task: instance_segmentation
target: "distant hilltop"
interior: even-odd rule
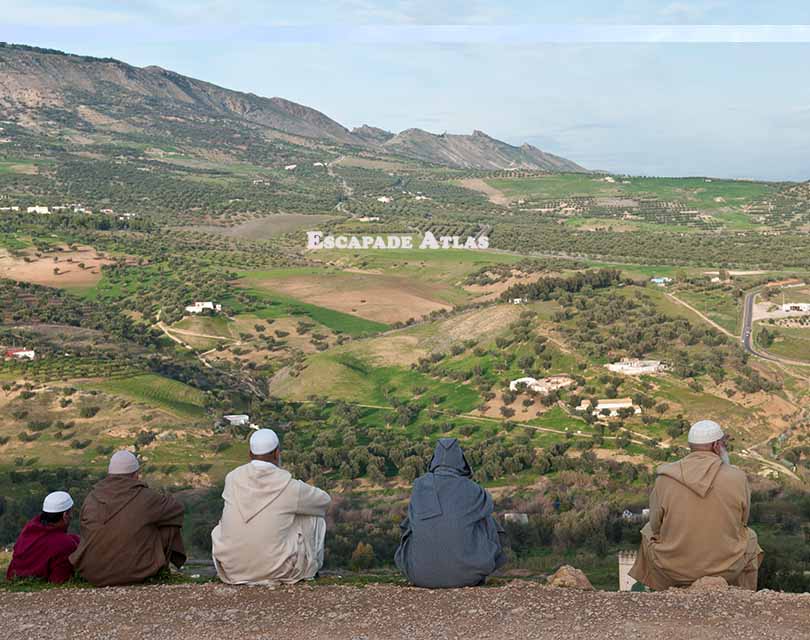
[[[408,129],[397,134],[367,125],[351,130],[317,110],[279,97],[268,98],[227,89],[156,66],[135,67],[115,59],[75,55],[55,50],[0,42],[0,119],[11,121],[38,133],[56,133],[55,126],[61,125],[73,130],[121,135],[160,131],[168,139],[176,139],[178,143],[208,143],[221,149],[260,132],[268,140],[280,140],[289,144],[311,146],[315,142],[456,168],[477,169],[519,169],[549,171],[586,171],[580,165],[529,145],[513,146],[477,131],[470,135],[434,134],[418,129]]]

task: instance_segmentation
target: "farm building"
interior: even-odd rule
[[[192,314],[199,314],[207,310],[214,312],[220,312],[222,308],[221,304],[216,304],[210,301],[204,302],[195,302],[191,305],[185,307],[185,311]]]
[[[653,374],[665,370],[666,366],[661,361],[653,360],[644,360],[627,358],[623,358],[618,362],[612,363],[605,365],[608,370],[615,372],[630,375]]]
[[[529,390],[542,395],[548,395],[549,393],[575,384],[575,380],[566,375],[553,375],[539,380],[531,377],[525,377],[514,380],[510,382],[510,391],[516,391],[520,385],[523,385]]]
[[[508,512],[503,514],[503,520],[506,522],[511,522],[519,524],[526,525],[529,523],[528,514],[524,513],[512,512]]]
[[[653,277],[649,282],[658,286],[665,286],[672,283],[672,278],[666,277]]]
[[[48,214],[51,212],[47,206],[31,206],[27,208],[27,213]]]
[[[632,409],[635,414],[641,414],[641,407],[635,406],[631,398],[621,398],[617,399],[599,399],[594,411],[597,415],[601,415],[603,411],[608,411],[609,417],[618,417],[620,409]],[[576,410],[580,412],[584,412],[590,408],[591,404],[589,400],[583,400]]]
[[[517,305],[526,304],[528,303],[528,298],[524,297],[519,297],[517,298],[513,298],[510,300],[511,304]]]
[[[23,360],[27,359],[30,360],[34,360],[36,355],[34,349],[16,348],[10,348],[5,351],[6,358],[10,359]]]
[[[788,303],[781,305],[781,311],[788,313],[810,313],[810,303]]]
[[[388,196],[381,196],[376,199],[379,202],[384,203],[388,203],[392,202],[392,198]]]
[[[622,514],[622,519],[629,522],[633,522],[638,523],[645,522],[649,520],[650,512],[650,508],[645,508],[639,513],[635,513],[626,508]]]
[[[243,414],[234,414],[230,415],[224,415],[222,418],[232,426],[248,426],[250,423],[250,419],[249,415]]]
[[[284,168],[285,170],[290,171],[294,170],[297,168],[297,164],[289,164],[291,165],[286,165]]]

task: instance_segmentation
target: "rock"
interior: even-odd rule
[[[593,591],[594,589],[587,577],[582,571],[568,565],[564,565],[557,570],[554,575],[548,579],[548,585],[552,587],[576,589],[586,591]]]
[[[693,592],[702,592],[725,591],[729,589],[729,586],[726,580],[721,577],[707,576],[696,580],[692,585],[688,587],[688,591]]]

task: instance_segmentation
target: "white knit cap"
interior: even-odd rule
[[[270,453],[276,450],[279,445],[279,441],[278,437],[274,431],[270,429],[263,428],[255,431],[250,438],[250,451],[255,455],[262,455]]]
[[[136,456],[130,452],[125,450],[119,450],[111,457],[108,469],[108,474],[113,475],[120,475],[131,474],[137,471],[140,466]]]
[[[61,491],[57,491],[51,493],[46,496],[43,502],[42,511],[46,513],[62,513],[72,508],[74,503],[71,497],[67,492]]]
[[[692,425],[689,431],[688,440],[689,444],[710,444],[722,439],[725,435],[719,424],[710,420],[702,420]]]

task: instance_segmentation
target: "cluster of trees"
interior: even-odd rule
[[[505,301],[515,298],[524,297],[530,300],[548,300],[557,298],[566,293],[572,294],[582,292],[587,294],[595,290],[611,287],[622,281],[621,272],[615,269],[584,270],[567,277],[543,277],[532,283],[518,283],[505,290],[501,295],[501,299]]]
[[[789,267],[810,268],[810,254],[806,253],[807,235],[799,233],[760,233],[756,232],[698,233],[684,233],[649,231],[633,233],[605,230],[594,232],[574,230],[564,225],[538,223],[534,217],[531,221],[500,222],[496,224],[490,238],[492,247],[524,252],[531,251],[555,252],[570,257],[602,258],[635,263],[698,266],[705,265],[707,255],[716,263],[734,267],[779,269]]]
[[[127,341],[146,347],[158,348],[160,334],[146,325],[135,321],[130,317],[105,305],[94,304],[70,295],[63,291],[38,285],[8,280],[0,280],[0,300],[6,322],[22,324],[31,323],[45,323],[66,325],[101,331]]]

